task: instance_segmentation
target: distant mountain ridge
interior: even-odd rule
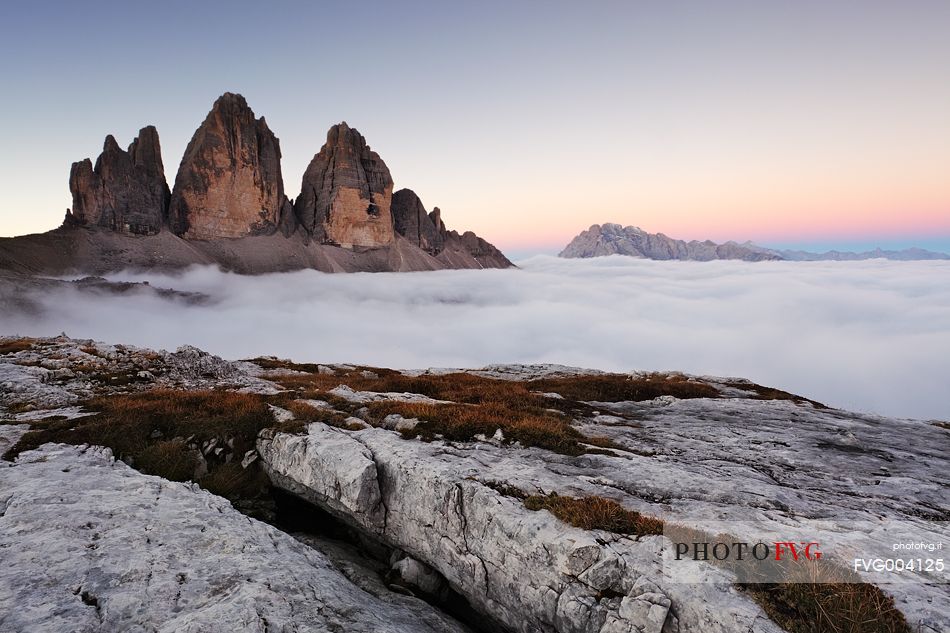
[[[783,259],[791,261],[853,261],[879,258],[902,261],[937,260],[950,260],[950,254],[942,253],[914,247],[900,250],[886,250],[879,248],[870,251],[856,252],[832,250],[821,253],[799,250],[789,250],[769,249],[762,247],[757,247],[779,255]]]
[[[730,242],[719,244],[709,241],[687,241],[671,238],[661,233],[653,234],[633,226],[624,227],[618,224],[608,223],[601,225],[594,225],[574,238],[558,255],[564,258],[589,258],[616,254],[660,260],[687,260],[708,261],[720,259],[736,259],[750,261],[779,260],[780,256],[761,249]]]
[[[832,250],[822,253],[816,253],[800,250],[780,250],[759,246],[750,241],[742,243],[731,241],[720,244],[710,241],[687,241],[671,238],[661,233],[649,233],[635,226],[624,227],[613,222],[600,225],[595,224],[575,237],[557,256],[564,258],[589,258],[616,254],[658,260],[681,260],[708,261],[726,259],[749,261],[851,261],[879,258],[902,261],[927,260],[950,260],[950,254],[940,253],[918,248],[910,248],[902,250],[889,250],[877,249],[858,253]]]

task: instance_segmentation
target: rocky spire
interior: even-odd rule
[[[393,182],[388,169],[380,157],[372,151],[361,134],[344,122],[330,127],[326,143],[312,160],[303,176],[301,192],[294,207],[297,218],[314,240],[341,245],[348,248],[386,246],[394,240],[391,206]]]
[[[420,198],[410,189],[402,189],[393,194],[392,203],[392,213],[395,231],[404,237],[416,246],[433,255],[437,254],[443,249],[446,229],[441,221],[439,209],[435,208],[431,214],[427,213]]]
[[[120,232],[139,234],[156,234],[165,226],[170,195],[165,178],[157,129],[151,125],[142,129],[126,151],[122,151],[112,134],[106,137],[103,149],[94,167],[89,159],[72,164],[69,183],[73,201],[71,212],[67,216],[67,223],[105,227]]]
[[[175,232],[185,237],[199,239],[236,238],[254,234],[273,233],[279,227],[287,234],[295,227],[290,205],[285,196],[281,174],[279,141],[262,118],[257,119],[244,98],[239,94],[226,93],[216,100],[209,114],[193,136],[185,152],[176,178],[169,211],[170,222]]]

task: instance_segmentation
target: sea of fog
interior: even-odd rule
[[[740,376],[847,409],[910,417],[950,419],[950,262],[703,262],[658,262],[617,256],[586,260],[569,260],[540,256],[519,262],[520,269],[415,273],[327,274],[311,271],[244,277],[204,266],[176,275],[122,273],[109,277],[114,280],[149,281],[152,285],[208,294],[213,301],[199,307],[143,295],[88,297],[69,289],[41,297],[46,310],[40,318],[4,314],[2,332],[35,335],[59,334],[168,349],[188,343],[230,359],[274,355],[303,362],[341,362],[401,368],[474,367],[492,363],[557,363],[608,370],[676,370],[697,374]]]

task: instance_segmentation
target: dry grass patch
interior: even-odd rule
[[[607,438],[591,438],[584,435],[571,425],[569,418],[561,413],[544,409],[533,405],[503,399],[476,404],[438,404],[386,401],[369,404],[370,417],[378,424],[388,415],[396,413],[406,418],[417,418],[421,422],[412,429],[403,432],[404,437],[430,441],[441,438],[450,441],[470,441],[478,435],[492,437],[500,428],[506,442],[517,442],[526,447],[537,447],[568,455],[580,455],[591,451],[583,444],[595,444],[599,446],[614,446]]]
[[[808,403],[819,409],[827,409],[828,407],[822,403],[787,392],[779,389],[746,382],[723,382],[727,386],[753,393],[752,398],[759,400],[788,400],[799,404]]]
[[[754,601],[758,603],[773,621],[790,633],[912,633],[912,629],[901,612],[896,607],[893,600],[876,586],[866,583],[787,583],[783,584],[749,584],[740,586]]]
[[[557,393],[568,399],[579,401],[613,402],[650,400],[662,396],[671,396],[682,399],[693,398],[719,398],[720,392],[710,385],[680,374],[652,373],[641,375],[607,374],[599,375],[585,375],[560,378],[540,379],[526,383],[532,390]]]
[[[506,440],[570,455],[597,451],[582,445],[587,444],[603,447],[613,447],[609,439],[587,437],[572,427],[570,417],[552,408],[566,409],[577,403],[547,398],[535,393],[529,383],[486,378],[461,372],[437,375],[407,376],[391,370],[372,368],[375,377],[364,377],[365,367],[338,373],[333,375],[315,373],[278,376],[270,378],[291,391],[285,398],[309,398],[325,400],[335,408],[350,411],[360,407],[328,393],[333,389],[343,385],[358,391],[415,393],[448,403],[415,403],[392,401],[373,402],[367,405],[370,419],[378,424],[388,415],[396,413],[406,418],[417,418],[422,422],[414,429],[404,432],[404,436],[429,441],[440,438],[452,441],[470,441],[477,435],[492,436],[500,428]],[[290,369],[309,367],[279,361],[279,366]],[[262,366],[272,367],[274,360],[254,361]]]
[[[198,457],[195,451],[190,449],[183,440],[179,439],[161,441],[148,445],[134,455],[135,466],[141,471],[152,474],[158,474],[171,481],[187,481],[192,479],[198,465]]]
[[[7,413],[14,415],[19,414],[36,410],[36,406],[32,403],[28,402],[17,402],[6,405]]]
[[[322,407],[314,406],[305,402],[295,400],[286,404],[285,408],[291,412],[297,420],[305,422],[320,422],[333,426],[340,426],[345,418],[344,415],[328,407]]]
[[[239,461],[244,452],[255,447],[256,438],[261,429],[278,426],[287,432],[300,431],[303,425],[299,422],[276,425],[264,396],[216,390],[182,391],[160,389],[151,391],[94,398],[81,404],[98,414],[74,419],[50,418],[32,423],[32,428],[3,457],[11,461],[21,452],[34,449],[48,442],[101,445],[111,448],[115,455],[144,472],[177,481],[193,479],[199,460],[198,452],[189,446],[215,439],[227,444],[228,452]],[[229,491],[237,497],[252,497],[262,492],[260,478],[249,473],[237,479],[224,475],[235,470],[234,463],[226,463],[208,455],[209,472],[196,480],[200,485]],[[225,472],[217,473],[218,468],[225,468]]]
[[[294,415],[296,424],[320,422],[329,426],[351,430],[359,430],[362,426],[351,424],[346,421],[347,416],[337,411],[330,407],[317,407],[301,401],[292,401],[284,406]]]
[[[315,369],[310,373],[275,376],[268,378],[289,389],[321,394],[343,385],[357,391],[409,393],[424,395],[434,399],[459,403],[478,404],[484,401],[504,398],[541,403],[544,399],[533,393],[521,382],[490,379],[460,372],[438,375],[407,376],[392,370],[374,368],[370,370],[376,377],[363,376],[364,368],[345,372],[339,371],[335,374],[319,374]],[[308,365],[294,365],[286,368],[301,371],[305,367],[317,367]],[[255,360],[254,362],[266,368],[273,363]]]
[[[408,376],[392,370],[375,368],[370,369],[377,377],[363,376],[364,368],[333,374],[318,374],[316,365],[306,365],[266,359],[257,359],[252,361],[265,368],[278,367],[306,372],[270,378],[289,389],[327,391],[344,384],[355,390],[382,392],[404,392],[420,394],[436,399],[471,404],[504,400],[514,403],[551,407],[565,407],[588,401],[600,401],[607,402],[649,400],[664,395],[680,398],[718,397],[721,393],[712,386],[680,374],[657,373],[638,375],[614,374],[585,375],[524,381],[494,379],[463,372],[429,375]],[[566,401],[543,397],[539,392],[560,394]]]
[[[615,501],[603,497],[595,496],[575,498],[553,494],[547,495],[537,495],[529,496],[524,499],[525,506],[531,511],[547,510],[563,522],[587,530],[600,530],[629,535],[656,535],[663,534],[663,521],[653,517],[648,517],[625,508]]]
[[[32,338],[21,338],[4,341],[0,341],[0,355],[11,354],[31,349],[36,340]]]
[[[583,375],[522,381],[493,379],[461,372],[437,375],[407,376],[389,369],[359,367],[349,371],[338,371],[334,374],[319,374],[315,364],[300,364],[270,359],[254,359],[260,367],[291,369],[305,373],[272,378],[288,388],[326,391],[344,384],[356,390],[417,393],[438,399],[477,404],[487,397],[497,398],[506,394],[510,398],[544,400],[537,392],[558,394],[565,398],[564,402],[547,401],[546,405],[565,409],[586,402],[646,401],[662,396],[671,396],[681,399],[723,397],[713,385],[679,373],[615,374]],[[727,386],[751,392],[753,398],[764,400],[788,400],[799,403],[810,403],[818,408],[827,408],[823,404],[782,390],[747,382],[725,382]],[[379,376],[374,378],[362,375],[366,369]]]
[[[320,373],[316,364],[299,364],[271,359],[254,359],[255,364],[267,369],[287,369],[302,372],[269,378],[290,390],[285,399],[309,398],[326,400],[336,409],[352,412],[361,406],[331,395],[329,391],[344,385],[356,391],[407,393],[420,394],[446,403],[375,402],[367,405],[372,421],[377,424],[387,415],[395,413],[407,418],[418,418],[422,423],[403,435],[429,441],[440,438],[452,441],[470,441],[477,435],[491,436],[500,428],[506,440],[570,455],[601,452],[617,446],[606,438],[586,437],[571,425],[572,419],[592,413],[588,402],[644,401],[667,395],[681,399],[721,397],[719,390],[707,383],[676,373],[584,375],[523,381],[494,379],[463,372],[410,376],[388,369],[358,367],[333,373]],[[773,389],[775,397],[793,396]],[[545,397],[543,393],[558,393],[562,398]]]
[[[307,363],[301,364],[287,360],[272,358],[259,357],[252,359],[248,359],[247,362],[251,362],[264,369],[281,369],[311,373],[317,373],[319,365]]]
[[[232,500],[253,498],[264,495],[270,486],[270,481],[265,472],[256,463],[244,469],[239,462],[233,461],[229,463],[219,464],[207,474],[200,478],[198,483],[204,488],[212,493]]]
[[[125,387],[131,385],[143,383],[150,383],[152,379],[147,376],[143,377],[139,375],[140,369],[134,368],[132,369],[113,372],[101,372],[97,371],[89,372],[87,378],[92,381],[96,382],[108,387]]]

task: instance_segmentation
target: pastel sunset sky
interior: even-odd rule
[[[439,206],[450,228],[471,229],[510,253],[554,252],[592,223],[616,222],[687,239],[751,240],[767,245],[821,248],[925,247],[950,252],[950,3],[945,0],[749,2],[261,2],[37,2],[0,5],[0,139],[0,236],[45,231],[58,225],[71,202],[67,182],[71,161],[97,156],[109,132],[125,147],[142,126],[153,123],[160,133],[167,178],[172,181],[186,143],[219,94],[238,91],[280,137],[287,194],[297,196],[303,171],[333,123],[344,120],[361,131],[387,163],[398,187],[415,189],[427,207]]]

